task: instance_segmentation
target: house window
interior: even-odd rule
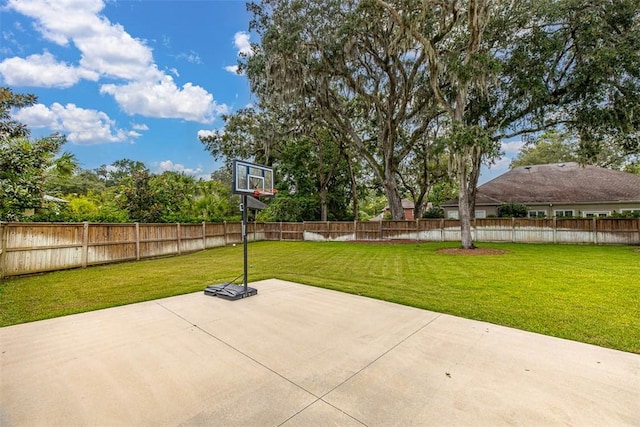
[[[458,211],[456,210],[452,210],[447,212],[447,218],[450,219],[457,219],[459,218]]]
[[[630,213],[635,214],[640,213],[640,209],[621,209],[621,213]]]
[[[528,215],[529,218],[545,218],[546,216],[547,215],[545,210],[529,210]]]
[[[486,218],[486,210],[476,210],[475,213],[475,218],[482,219]]]
[[[554,212],[554,216],[558,218],[567,217],[573,217],[574,215],[574,210],[555,210]]]
[[[608,216],[612,213],[608,211],[583,211],[583,216],[588,218],[599,217],[606,217]]]

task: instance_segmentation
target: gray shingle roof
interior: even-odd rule
[[[563,163],[517,167],[478,187],[476,205],[492,205],[504,203],[518,203],[523,204],[546,203],[614,202],[635,202],[640,201],[640,176],[629,173],[588,165],[583,166],[576,163]],[[457,205],[457,199],[451,202]]]

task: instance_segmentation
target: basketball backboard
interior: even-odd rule
[[[260,196],[271,196],[275,194],[273,169],[270,167],[238,160],[234,160],[233,165],[233,185],[232,190],[234,194],[244,194]]]

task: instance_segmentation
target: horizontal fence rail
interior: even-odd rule
[[[110,224],[86,223],[0,223],[0,277],[12,276],[102,264],[184,254],[242,242],[242,224],[238,222],[187,224]],[[460,241],[460,220],[440,219],[425,219],[409,221],[267,223],[249,223],[247,229],[248,241],[379,241],[398,240],[421,241]],[[640,219],[587,218],[563,219],[492,218],[472,220],[472,235],[475,242],[558,243],[574,243],[640,245]]]

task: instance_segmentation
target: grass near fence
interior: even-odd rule
[[[505,254],[472,256],[445,254],[438,249],[456,247],[453,243],[418,243],[391,245],[385,244],[286,242],[258,242],[249,244],[249,280],[254,281],[269,278],[277,278],[371,297],[431,310],[640,354],[640,253],[637,248],[621,246],[537,245],[531,244],[480,244],[484,248],[504,250]],[[242,246],[236,245],[182,256],[64,271],[0,281],[0,326],[4,326],[202,290],[206,285],[229,281],[242,273]]]

